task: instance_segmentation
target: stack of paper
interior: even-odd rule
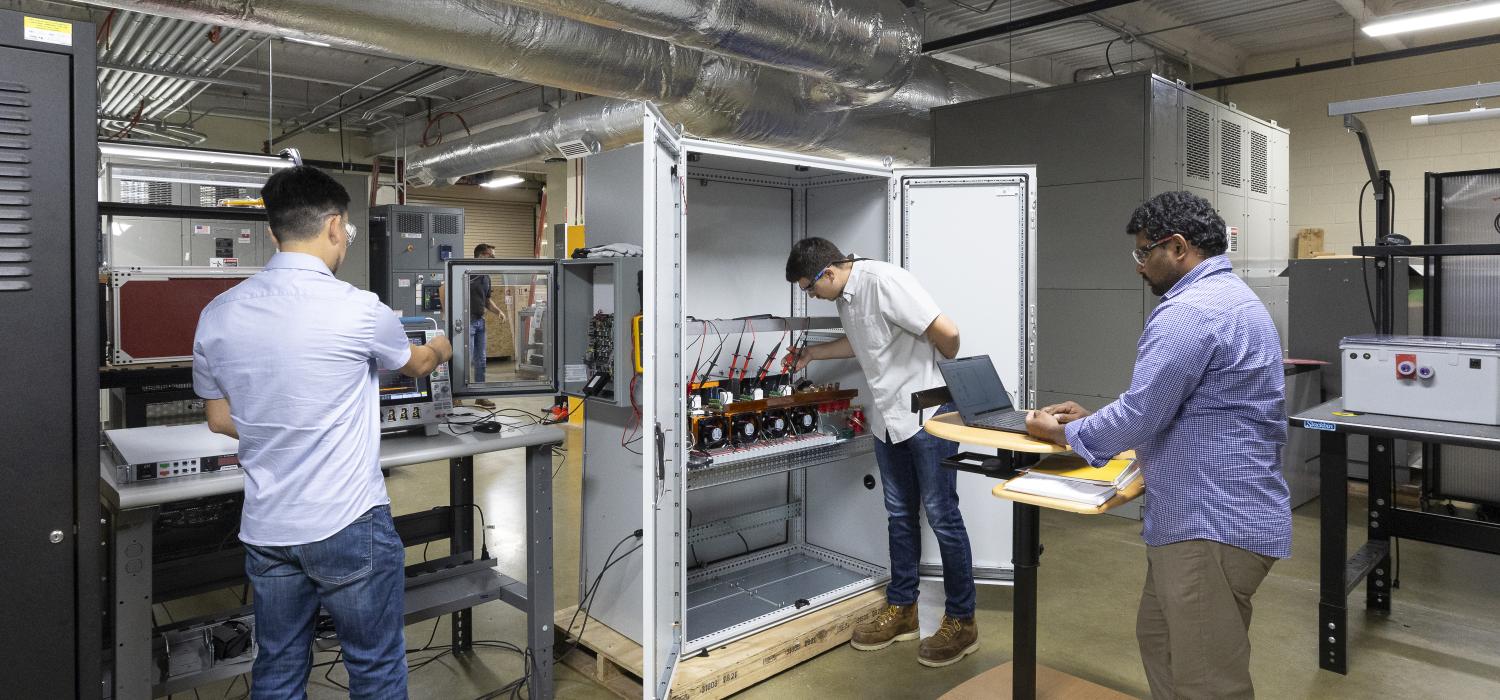
[[[1048,458],[1019,477],[1007,481],[1003,487],[1008,490],[1098,507],[1113,498],[1117,492],[1139,477],[1139,469],[1133,458],[1116,458],[1102,467],[1093,467],[1075,455],[1061,455]]]

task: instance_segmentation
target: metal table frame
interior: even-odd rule
[[[529,685],[532,698],[553,697],[553,664],[552,447],[563,442],[563,432],[554,426],[509,429],[501,433],[397,437],[381,440],[380,468],[385,469],[447,459],[449,464],[450,505],[395,518],[405,546],[446,539],[450,542],[450,557],[408,567],[405,624],[452,613],[452,643],[456,653],[473,649],[472,606],[499,599],[527,613],[527,643],[533,655]],[[187,690],[193,686],[249,672],[251,663],[227,664],[198,675],[152,686],[153,628],[152,605],[154,599],[153,528],[162,504],[240,492],[244,476],[238,470],[119,485],[106,457],[101,456],[101,494],[111,526],[113,663],[106,663],[114,698],[132,700]],[[527,575],[524,583],[496,571],[494,559],[474,561],[473,515],[465,505],[474,503],[473,455],[514,448],[526,449],[526,489]],[[244,580],[242,556],[216,557],[179,588],[188,591],[228,586]]]
[[[1319,667],[1347,676],[1348,596],[1362,580],[1366,582],[1366,610],[1390,612],[1392,576],[1390,546],[1394,537],[1500,555],[1500,524],[1398,508],[1395,501],[1393,452],[1395,439],[1500,449],[1500,427],[1372,414],[1335,416],[1344,409],[1341,397],[1291,417],[1292,426],[1321,431],[1320,594],[1318,621]],[[1364,435],[1369,441],[1369,499],[1367,509],[1367,540],[1347,561],[1347,449],[1350,435]]]

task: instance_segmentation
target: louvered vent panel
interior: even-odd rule
[[[229,199],[252,199],[258,196],[255,190],[247,187],[240,187],[217,185],[199,185],[198,190],[198,205],[208,207],[218,206],[219,201]]]
[[[1211,179],[1211,118],[1207,112],[1190,106],[1186,108],[1185,161],[1185,176],[1206,180]]]
[[[1239,125],[1226,120],[1220,120],[1220,127],[1221,163],[1220,182],[1223,187],[1237,189],[1242,188],[1242,132]]]
[[[407,212],[397,212],[395,215],[395,229],[397,233],[424,233],[424,215],[419,213]]]
[[[124,179],[119,181],[119,202],[136,204],[172,205],[172,183],[162,182]]]
[[[1268,194],[1268,166],[1267,159],[1268,143],[1266,135],[1258,132],[1251,132],[1251,171],[1250,178],[1252,191],[1263,194]]]
[[[462,234],[459,224],[460,218],[455,215],[435,214],[433,217],[433,235],[454,234]]]
[[[32,219],[31,204],[31,103],[27,96],[30,91],[27,85],[0,80],[0,292],[22,292],[32,289],[30,277]]]

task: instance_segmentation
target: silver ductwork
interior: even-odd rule
[[[845,91],[839,102],[864,106],[882,101],[906,84],[920,64],[934,62],[921,55],[922,32],[901,0],[755,0],[505,0],[511,4],[635,34],[654,37],[682,46],[823,79]],[[474,6],[497,4],[486,0],[467,0]]]
[[[928,108],[1004,90],[1004,83],[974,71],[930,61],[919,63],[884,102],[852,112],[839,108],[849,102],[847,89],[831,82],[679,46],[660,39],[640,36],[499,2],[475,0],[405,0],[401,2],[368,2],[364,0],[99,0],[94,3],[278,35],[322,41],[356,49],[476,71],[613,98],[652,101],[693,135],[747,144],[788,148],[832,156],[890,156],[905,163],[925,159],[925,113]],[[587,121],[612,117],[609,102],[590,100],[568,121],[550,115],[528,123],[534,130],[524,137],[513,127],[416,153],[409,170],[438,181],[546,156],[552,146],[511,162],[485,161],[478,154],[511,153],[523,143],[539,144],[567,127],[608,134],[611,128]],[[467,146],[469,156],[456,157]]]

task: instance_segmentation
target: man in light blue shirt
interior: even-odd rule
[[[1251,598],[1276,559],[1290,557],[1291,525],[1288,488],[1281,473],[1280,450],[1287,437],[1280,338],[1262,302],[1230,269],[1225,223],[1206,200],[1184,191],[1155,196],[1136,210],[1125,231],[1136,238],[1133,256],[1138,271],[1162,302],[1150,315],[1140,341],[1131,386],[1120,398],[1094,414],[1071,402],[1046,407],[1028,416],[1027,427],[1033,436],[1069,446],[1096,467],[1121,451],[1136,449],[1146,483],[1143,537],[1147,545],[1148,570],[1137,621],[1138,640],[1153,698],[1252,698],[1253,688],[1249,671]]]
[[[214,299],[201,314],[194,342],[194,390],[204,400],[210,429],[239,439],[239,458],[245,474],[245,499],[239,536],[246,548],[246,571],[253,587],[258,653],[251,676],[253,697],[305,697],[315,622],[320,606],[332,615],[350,678],[351,694],[357,698],[406,698],[405,640],[403,635],[404,549],[394,527],[379,465],[378,369],[395,370],[412,377],[426,375],[451,356],[451,346],[441,337],[423,346],[411,346],[395,313],[374,296],[334,277],[357,233],[348,220],[349,193],[326,173],[300,165],[274,174],[262,190],[272,235],[279,249],[261,272]]]

